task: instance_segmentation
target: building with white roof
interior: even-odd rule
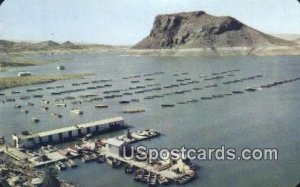
[[[45,131],[35,133],[16,135],[12,135],[13,143],[16,148],[27,148],[41,145],[61,142],[83,136],[90,133],[95,134],[108,130],[113,130],[118,129],[125,128],[124,118],[120,117],[111,118],[97,121],[89,122],[61,128]]]
[[[113,154],[120,156],[122,156],[123,151],[124,147],[125,145],[126,147],[126,142],[125,142],[122,140],[121,140],[114,138],[110,138],[105,141],[106,144],[105,147],[107,150],[108,151]]]

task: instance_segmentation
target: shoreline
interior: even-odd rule
[[[126,55],[135,56],[224,56],[245,55],[268,56],[291,55],[300,55],[300,45],[295,45],[297,46],[280,46],[258,47],[233,47],[211,48],[196,48],[178,49],[180,48],[172,49],[130,49],[126,51]]]
[[[47,64],[57,62],[64,62],[70,60],[68,59],[51,60],[39,61],[24,61],[22,60],[22,56],[27,55],[41,55],[46,54],[44,55],[67,54],[80,54],[101,53],[106,53],[115,52],[124,53],[129,48],[125,47],[117,47],[107,48],[93,47],[89,47],[91,48],[71,49],[61,49],[39,50],[35,51],[27,50],[21,51],[15,52],[17,51],[5,52],[0,54],[0,72],[2,72],[20,67],[29,66],[35,66]]]
[[[79,53],[77,54],[86,53],[96,53],[115,52],[121,52],[126,50],[130,47],[122,46],[113,46],[111,47],[86,47],[82,48],[66,49],[50,49],[32,50],[27,50],[15,51],[13,50],[1,53],[0,56],[4,56],[3,57],[11,55],[14,56],[20,56],[30,54],[66,54]]]

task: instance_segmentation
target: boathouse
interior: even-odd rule
[[[67,140],[76,138],[81,137],[87,134],[95,134],[100,133],[105,131],[121,129],[126,127],[123,117],[115,117],[98,121],[94,121],[65,127],[42,132],[32,133],[17,135],[12,135],[13,145],[17,148],[28,148],[47,144],[63,142]]]

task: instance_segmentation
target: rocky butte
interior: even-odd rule
[[[285,40],[266,34],[246,25],[234,18],[226,16],[217,17],[208,14],[203,11],[196,11],[194,12],[186,12],[171,14],[160,15],[156,16],[150,35],[145,38],[132,47],[132,49],[192,49],[199,48],[212,50],[214,51],[218,48],[251,48],[251,51],[255,51],[255,48],[281,46],[285,46],[292,49],[296,44],[293,42]]]

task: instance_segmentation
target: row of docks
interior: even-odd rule
[[[193,84],[197,84],[201,82],[194,80],[190,81],[188,81],[184,83],[167,85],[163,87],[158,87],[146,89],[142,89],[146,87],[147,86],[142,86],[130,87],[127,89],[123,89],[107,90],[103,91],[104,96],[102,97],[98,95],[92,94],[84,96],[84,95],[78,97],[84,98],[84,97],[89,99],[77,100],[75,100],[77,98],[73,96],[67,96],[64,98],[56,98],[63,101],[66,100],[73,100],[71,103],[74,104],[80,104],[83,102],[88,102],[99,101],[105,99],[110,99],[117,98],[125,96],[129,96],[134,94],[145,93],[149,92],[160,91],[164,89],[176,88],[182,86]],[[151,99],[178,94],[183,94],[204,89],[207,88],[217,87],[219,85],[215,84],[209,84],[202,87],[194,87],[190,89],[186,89],[178,90],[171,92],[167,92],[160,94],[145,96],[144,99]],[[264,77],[261,75],[254,75],[256,76],[247,77],[230,81],[225,82],[222,84],[229,84],[238,82],[242,82],[246,80],[252,80],[254,79]],[[138,98],[133,98],[130,100],[122,100],[118,102],[121,104],[128,104],[131,102],[138,102],[141,100]],[[19,99],[28,99],[31,97],[27,96],[24,96]],[[131,92],[127,91],[132,89],[137,89],[137,91]],[[238,93],[238,91],[232,91],[233,94]],[[119,93],[117,94],[108,95],[106,94],[111,94],[109,93]],[[10,101],[14,101],[12,100],[7,100],[7,102]],[[283,80],[282,82],[286,81],[287,80]],[[262,88],[264,87],[266,86],[262,86]],[[56,105],[59,106],[59,104]]]
[[[99,85],[88,87],[75,89],[58,91],[57,94],[62,93],[60,94],[68,93],[84,91],[90,89],[104,88],[113,86],[112,84],[108,84],[106,82],[118,81],[116,80],[118,79],[99,79],[101,80],[96,80],[72,83],[71,82],[71,86],[76,86],[92,84],[106,83],[106,84]],[[62,89],[66,86],[64,85],[58,85],[54,86],[51,86],[34,88],[30,88],[26,89],[27,94],[28,93],[35,92],[46,90]],[[155,73],[150,73],[142,75],[136,75],[120,78],[123,79],[128,79],[144,77],[155,76],[162,75],[166,75],[165,72],[153,72]],[[211,75],[215,75],[228,73],[238,71],[240,70],[229,70],[231,71],[226,71],[219,73],[211,73]],[[190,74],[187,72],[183,72],[185,73],[176,74],[172,74],[172,76],[186,75]],[[11,90],[11,94],[20,94],[23,92],[16,90],[12,91]],[[145,81],[151,81],[155,80],[155,78],[145,78]],[[156,84],[149,84],[146,86],[150,86],[159,85],[159,83],[154,83]],[[200,75],[199,77],[201,78],[210,76],[208,75]],[[0,96],[5,96],[5,93],[0,93]],[[190,80],[190,79],[191,78],[187,79]],[[136,87],[139,88],[139,86]],[[56,92],[57,91],[53,92],[56,93]]]
[[[219,87],[219,84],[214,83],[212,84],[204,84],[210,81],[218,79],[222,79],[226,76],[228,77],[235,76],[234,72],[238,72],[241,70],[231,70],[217,73],[213,73],[210,75],[199,75],[203,80],[197,80],[187,77],[188,72],[177,74],[171,74],[175,77],[175,83],[171,83],[164,85],[154,82],[143,85],[131,85],[123,89],[107,89],[103,90],[101,96],[97,93],[83,94],[76,96],[69,95],[64,97],[55,97],[54,105],[57,107],[65,107],[68,105],[75,105],[69,112],[73,114],[83,114],[78,105],[83,104],[87,102],[94,103],[94,109],[104,108],[108,108],[108,106],[103,100],[114,100],[119,99],[118,103],[122,105],[127,105],[133,103],[142,102],[142,100],[149,100],[163,98],[167,98],[173,95],[182,95],[207,89]],[[199,102],[201,100],[209,100],[221,98],[228,96],[242,94],[247,91],[252,91],[261,90],[265,88],[271,87],[273,83],[265,85],[248,87],[240,90],[232,90],[231,92],[223,93],[218,93],[211,95],[204,95],[197,98],[191,97],[184,100],[179,99],[176,103],[166,101],[165,103],[161,103],[162,108],[175,106],[175,104],[186,104]],[[219,82],[224,85],[232,84],[261,78],[264,76],[258,73],[257,75],[249,76],[223,82]],[[140,108],[132,108],[122,109],[122,112],[131,114],[148,111],[147,109],[138,107]],[[112,82],[112,78],[103,80],[86,81],[81,83],[71,83],[77,85],[96,84],[106,82]],[[145,74],[145,79],[152,81],[155,80],[155,76],[163,75],[166,76],[164,72],[157,72],[155,73]],[[28,95],[19,97],[20,101],[27,100],[31,98],[43,98],[43,94],[35,94],[31,96]],[[121,78],[131,82],[134,79],[143,77],[143,75],[136,75]],[[20,109],[21,112],[26,114],[30,111],[24,107],[21,110],[22,104],[16,103],[15,107]],[[284,80],[273,82],[277,85],[286,83],[293,79]],[[108,84],[107,83],[97,86],[102,88],[105,87],[112,87],[112,83]],[[40,104],[49,105],[50,100],[43,99]],[[61,118],[62,114],[52,113],[50,114],[55,118]],[[17,99],[9,98],[3,102],[15,102]],[[42,111],[49,109],[49,106],[41,106]],[[33,102],[27,102],[27,106],[34,106]],[[32,116],[32,121],[37,122],[40,120],[33,117]],[[59,85],[52,87],[63,88],[63,85]],[[204,82],[203,86],[198,85]],[[178,78],[178,76],[183,76],[183,78]],[[67,90],[61,90],[62,93]],[[44,90],[40,88],[39,90]]]

